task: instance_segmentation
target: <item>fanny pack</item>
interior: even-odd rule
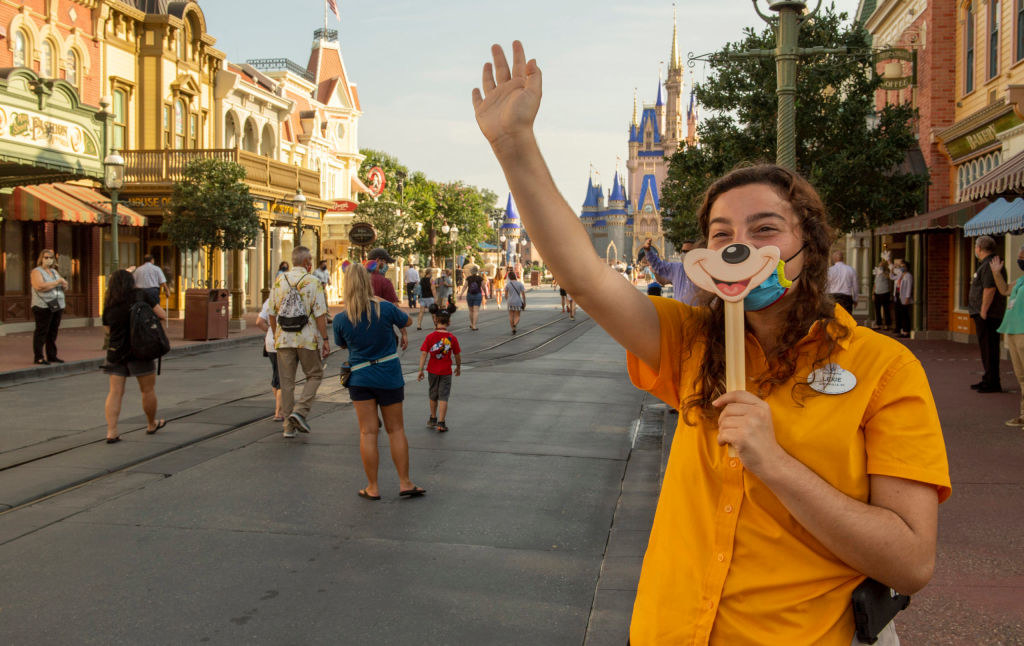
[[[343,363],[340,369],[340,382],[343,387],[348,388],[352,372],[374,365],[384,362],[399,358],[398,353],[393,353],[377,359],[360,363],[351,367],[347,361]]]

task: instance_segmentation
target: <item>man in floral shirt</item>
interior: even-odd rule
[[[311,429],[306,419],[323,375],[323,360],[330,353],[327,331],[327,311],[324,286],[310,271],[312,267],[312,256],[308,247],[298,246],[292,252],[292,270],[279,274],[270,293],[268,305],[269,323],[273,333],[278,362],[281,396],[281,411],[284,416],[284,438],[294,438],[297,430],[308,434]],[[278,317],[284,300],[293,286],[298,291],[304,310],[308,317],[300,331],[287,331],[278,326]],[[296,371],[300,363],[307,381],[297,403],[294,396]]]

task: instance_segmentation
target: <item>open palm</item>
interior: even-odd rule
[[[472,97],[477,121],[481,130],[492,146],[498,145],[505,139],[530,130],[539,108],[542,93],[541,74],[535,60],[526,61],[524,50],[520,41],[513,41],[513,64],[510,70],[504,51],[498,44],[492,46],[493,63],[486,63],[483,68],[482,91],[478,87],[473,90]]]

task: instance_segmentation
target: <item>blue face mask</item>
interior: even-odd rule
[[[780,260],[776,271],[751,291],[744,299],[744,311],[758,311],[766,308],[777,302],[785,295],[792,284],[800,275],[791,280],[787,279],[785,275],[785,260]],[[790,261],[802,252],[803,247],[787,260]]]

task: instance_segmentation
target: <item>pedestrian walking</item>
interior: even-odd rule
[[[512,335],[517,334],[517,326],[519,322],[522,310],[526,309],[526,289],[524,284],[518,280],[515,272],[510,269],[507,275],[507,282],[505,285],[505,293],[511,330]]]
[[[1004,423],[1012,427],[1024,427],[1024,277],[1019,278],[1011,289],[1003,278],[1004,268],[1002,260],[995,256],[990,262],[997,290],[1004,296],[1008,298],[1006,311],[1002,323],[997,331],[1003,335],[1009,352],[1012,366],[1020,387],[1021,397],[1018,414]],[[1017,266],[1024,272],[1024,246],[1022,246],[1017,257]]]
[[[996,244],[994,239],[987,235],[978,237],[975,242],[974,251],[978,264],[969,287],[968,311],[974,323],[984,372],[982,380],[970,386],[980,393],[1002,392],[999,369],[1000,353],[998,328],[1001,324],[1006,307],[1006,299],[997,289],[990,262],[995,258]],[[1006,280],[1004,268],[1002,279]]]
[[[310,273],[321,282],[325,289],[331,284],[330,275],[327,268],[329,264],[325,261],[321,261],[315,270]]]
[[[639,580],[629,634],[633,646],[674,643],[751,643],[856,644],[851,595],[868,576],[902,593],[914,593],[927,583],[934,568],[938,503],[950,494],[948,466],[938,416],[923,368],[906,347],[857,324],[825,291],[829,250],[834,239],[821,199],[807,181],[786,168],[772,165],[742,167],[711,183],[695,216],[711,251],[720,252],[730,245],[776,246],[784,260],[775,279],[759,286],[744,300],[747,337],[748,386],[752,391],[725,392],[725,309],[720,297],[711,298],[707,307],[691,308],[670,299],[646,297],[628,283],[618,281],[594,251],[583,225],[561,198],[542,157],[532,128],[542,94],[540,70],[516,41],[512,67],[499,46],[492,47],[494,62],[484,66],[483,89],[472,91],[477,121],[502,167],[530,238],[567,291],[627,350],[627,366],[633,383],[681,412]],[[879,643],[896,644],[895,628],[889,623]],[[571,258],[556,250],[575,249]]]
[[[470,329],[475,331],[478,330],[478,322],[479,312],[483,299],[484,286],[485,280],[479,273],[478,266],[471,266],[462,291],[465,295],[469,315]]]
[[[37,263],[30,276],[32,290],[31,299],[31,306],[35,322],[33,337],[33,346],[34,364],[47,365],[51,363],[65,363],[57,355],[56,341],[63,313],[66,306],[65,293],[68,283],[57,271],[55,252],[51,249],[43,249],[37,258]]]
[[[452,282],[449,270],[441,269],[435,281],[434,291],[435,295],[435,301],[440,308],[445,308],[448,304],[449,298],[452,293]]]
[[[397,349],[407,349],[408,341],[406,328],[411,324],[411,318],[394,305],[373,295],[370,278],[364,267],[354,264],[346,270],[344,288],[345,311],[334,318],[333,331],[336,345],[348,349],[351,374],[348,384],[349,394],[356,412],[360,433],[360,453],[368,485],[359,491],[359,496],[369,500],[381,500],[378,478],[379,455],[378,450],[378,407],[389,439],[391,456],[399,478],[401,497],[422,496],[427,490],[414,484],[409,478],[409,446],[404,430],[403,406],[404,396],[404,381]],[[400,341],[396,339],[395,326],[400,330]]]
[[[109,336],[107,354],[103,370],[109,377],[109,388],[104,409],[107,426],[106,443],[120,442],[118,423],[127,377],[136,377],[141,394],[142,408],[147,420],[147,434],[153,434],[166,425],[166,419],[157,419],[158,401],[155,389],[157,365],[154,359],[139,359],[132,353],[132,305],[142,302],[151,307],[153,312],[160,321],[166,321],[166,314],[152,293],[136,288],[132,273],[120,268],[111,275],[107,287],[102,320]]]
[[[417,306],[417,289],[420,279],[419,273],[415,265],[410,264],[405,271],[404,276],[405,289],[409,307],[414,310]]]
[[[497,307],[500,309],[505,289],[505,278],[504,280],[505,271],[505,267],[496,267],[492,282],[492,291],[495,297]]]
[[[169,298],[170,292],[165,275],[161,268],[155,265],[153,253],[144,255],[144,263],[134,269],[133,274],[136,287],[145,291],[159,301],[161,291]]]
[[[423,381],[425,365],[428,373],[429,399],[429,418],[426,426],[440,432],[447,432],[446,417],[453,375],[452,364],[453,358],[455,362],[454,376],[461,376],[461,349],[457,338],[448,329],[451,313],[441,310],[435,317],[435,331],[427,335],[420,348],[421,352],[417,381]]]
[[[844,262],[846,253],[842,251],[835,251],[832,255],[832,265],[828,268],[826,290],[833,299],[851,315],[858,299],[857,275],[855,270]]]
[[[281,397],[280,380],[274,336],[270,326],[269,297],[263,304],[257,319],[257,327],[265,332],[263,356],[267,357],[272,367],[271,386],[275,402],[274,421],[285,421],[281,408]]]
[[[904,338],[909,338],[912,325],[911,320],[913,297],[913,277],[904,259],[896,259],[894,263],[898,272],[894,285],[895,329],[898,336]]]
[[[376,248],[368,252],[366,266],[370,274],[374,295],[395,305],[400,303],[391,280],[387,278],[386,273],[389,265],[396,261],[382,248]]]
[[[436,271],[434,268],[427,268],[419,283],[420,294],[419,301],[419,310],[417,322],[417,330],[422,330],[422,320],[424,315],[435,303],[433,287],[434,283],[433,277]]]
[[[281,412],[283,416],[283,438],[294,438],[297,432],[311,433],[308,417],[323,375],[323,361],[330,352],[326,318],[327,312],[326,299],[322,283],[311,274],[312,256],[308,247],[300,246],[292,251],[292,269],[278,276],[270,293],[268,309],[270,327],[274,334],[281,394]],[[296,374],[300,364],[306,381],[301,394],[296,401],[295,390]]]
[[[288,262],[282,261],[279,265],[277,273],[275,277],[288,272],[290,268]]]
[[[672,262],[661,259],[657,250],[652,244],[652,238],[647,238],[640,253],[659,283],[673,285],[673,298],[690,306],[695,306],[699,305],[698,297],[700,292],[687,275],[682,262]],[[683,256],[695,246],[691,241],[685,241],[682,247]]]
[[[874,277],[873,286],[873,301],[875,318],[873,326],[877,329],[889,329],[891,325],[890,310],[892,299],[893,286],[888,262],[883,257],[872,271]]]

